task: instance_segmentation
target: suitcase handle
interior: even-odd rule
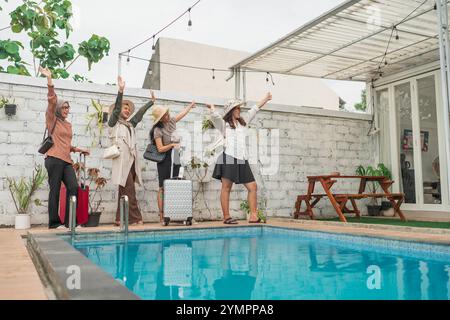
[[[175,153],[175,149],[173,148],[172,147],[171,154],[171,163],[170,178],[168,179],[175,180],[185,180],[183,176],[184,172],[184,170],[180,170],[182,169],[180,167],[179,176],[177,177],[173,177],[174,158]],[[181,154],[182,148],[180,147],[179,152],[180,163],[181,165],[181,160],[182,152]]]
[[[80,153],[79,161],[83,163],[82,166],[83,176],[83,180],[81,184],[80,184],[82,189],[85,190],[86,188],[86,179],[87,181],[86,174],[86,155],[81,153]]]

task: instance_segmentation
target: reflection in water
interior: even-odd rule
[[[149,299],[325,299],[449,299],[450,283],[449,279],[450,267],[449,261],[437,261],[403,256],[393,251],[387,253],[364,250],[367,248],[355,249],[341,243],[331,243],[326,240],[294,237],[266,234],[262,236],[249,236],[155,242],[138,242],[123,244],[100,245],[81,247],[80,251],[142,298]],[[368,271],[370,266],[379,267],[381,286],[379,290],[369,288],[367,282],[370,275]]]
[[[233,299],[242,300],[248,300],[252,298],[252,292],[254,289],[256,278],[258,273],[257,250],[257,242],[255,238],[245,239],[245,244],[241,243],[242,245],[249,243],[250,247],[244,259],[248,257],[248,260],[244,262],[232,264],[232,260],[233,256],[230,247],[231,239],[228,238],[223,240],[221,260],[222,277],[216,280],[213,285],[216,299],[221,300],[229,300]]]

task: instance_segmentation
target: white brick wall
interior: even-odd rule
[[[280,130],[279,170],[276,175],[260,176],[257,165],[252,165],[253,171],[259,185],[259,194],[261,194],[262,178],[269,198],[267,212],[271,216],[288,216],[292,214],[297,194],[305,193],[307,188],[306,176],[339,171],[344,174],[353,174],[357,164],[369,165],[375,159],[373,142],[367,135],[370,116],[297,107],[277,106],[269,106],[257,114],[254,124],[261,128],[272,128]],[[6,181],[7,176],[14,178],[30,175],[34,164],[43,164],[43,157],[36,152],[43,135],[46,104],[46,89],[44,80],[0,74],[0,95],[14,97],[18,106],[18,114],[9,120],[1,109],[0,114],[0,225],[13,225],[15,209],[12,203]],[[78,84],[66,81],[55,81],[56,90],[60,99],[68,100],[71,104],[71,118],[74,134],[73,144],[84,147],[90,147],[92,139],[85,131],[87,107],[91,105],[91,99],[99,99],[104,105],[115,102],[116,87],[91,84]],[[142,160],[144,186],[137,188],[138,199],[145,221],[158,221],[158,215],[156,200],[156,192],[158,188],[156,164]],[[213,179],[205,185],[205,197],[212,214],[206,209],[201,193],[196,200],[194,216],[197,220],[220,219],[221,214],[219,198],[220,183]],[[156,92],[160,104],[169,107],[174,114],[193,99],[199,103],[214,103],[220,106],[225,102],[199,97],[192,97],[160,92]],[[108,184],[102,193],[105,209],[101,222],[113,222],[117,205],[117,187]],[[43,189],[38,191],[37,196],[44,204],[40,207],[32,206],[32,224],[42,224],[47,222],[47,184]],[[88,167],[99,167],[106,178],[111,176],[111,161],[104,161],[101,157],[103,150],[99,147],[91,148],[92,155],[88,159]],[[231,195],[231,209],[234,216],[243,218],[244,214],[239,210],[240,202],[246,198],[246,189],[242,186],[235,186]],[[151,124],[150,111],[137,128],[140,155],[148,143],[147,139]],[[207,114],[206,108],[199,106],[178,126],[193,133],[193,122],[200,120]],[[148,101],[149,91],[141,89],[128,89],[125,95],[139,107]],[[333,209],[324,202],[318,208],[317,214],[333,215]],[[357,189],[357,183],[346,182],[341,184],[341,191],[353,191]],[[103,137],[102,145],[107,147],[107,140]]]

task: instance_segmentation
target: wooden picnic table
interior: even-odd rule
[[[312,219],[314,219],[313,209],[321,199],[327,197],[331,203],[342,222],[347,222],[344,213],[354,213],[360,219],[360,212],[356,204],[356,200],[367,198],[387,198],[391,203],[395,211],[403,222],[407,220],[400,209],[400,207],[404,200],[404,193],[393,193],[388,190],[394,182],[383,176],[368,176],[338,175],[331,175],[308,176],[308,190],[306,195],[298,195],[295,207],[294,217],[297,218],[301,215],[307,215]],[[360,181],[358,193],[353,194],[339,193],[333,193],[331,189],[339,179],[360,179]],[[375,182],[379,184],[384,193],[365,193],[367,182]],[[325,193],[323,194],[314,194],[316,182],[321,184]],[[306,210],[302,212],[301,207],[304,201],[306,205]],[[352,206],[351,210],[347,205],[349,200]]]

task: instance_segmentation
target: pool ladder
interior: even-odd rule
[[[72,241],[73,241],[75,237],[76,219],[76,213],[77,201],[76,196],[71,196],[69,200],[69,225]]]
[[[129,199],[127,195],[120,197],[120,232],[123,232],[126,238],[128,237],[129,225]],[[77,201],[75,196],[71,196],[69,204],[69,211],[70,231],[72,239],[74,239],[76,232],[75,233],[76,223],[76,213]]]
[[[128,196],[125,195],[120,198],[120,231],[124,233],[126,240],[128,236],[129,226],[129,200]]]

